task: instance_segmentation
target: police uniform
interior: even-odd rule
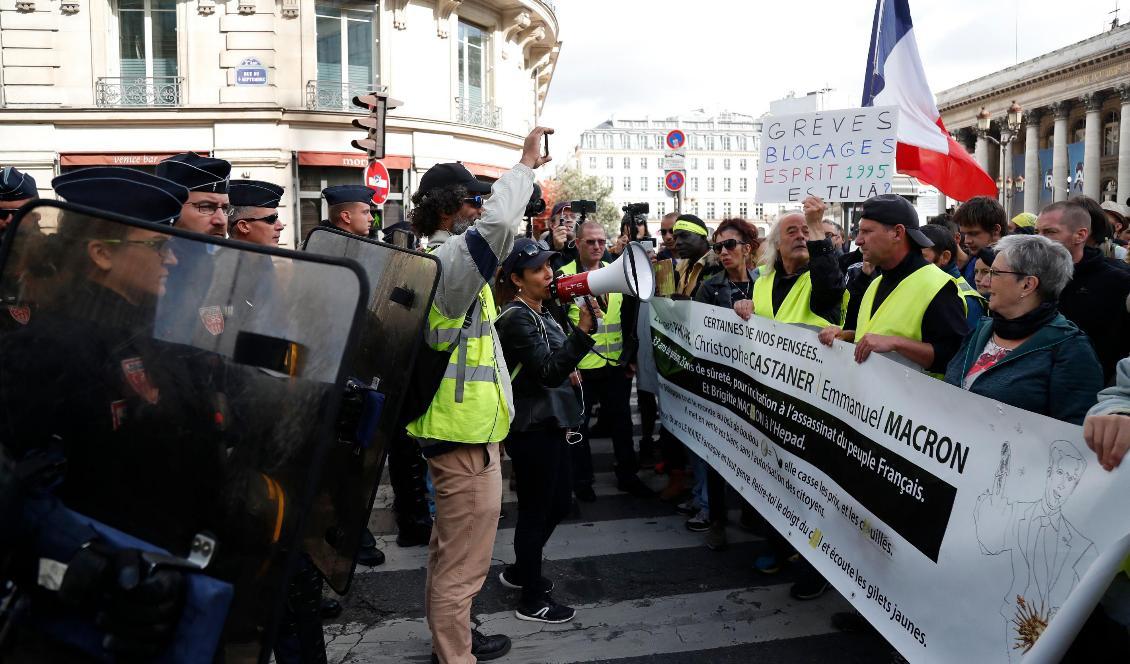
[[[4,231],[14,218],[14,212],[24,201],[39,197],[35,180],[31,175],[24,173],[13,167],[7,166],[0,170],[0,247],[5,242],[6,235]],[[3,303],[3,309],[0,313],[0,330],[18,329],[28,324],[32,319],[33,311],[31,304],[12,300]],[[31,224],[29,219],[20,224],[19,232],[26,238],[39,233],[37,224]],[[21,271],[42,266],[27,265],[14,268]]]
[[[235,312],[227,298],[208,294],[213,281],[214,262],[205,254],[216,250],[212,246],[173,238],[171,244],[178,263],[170,271],[167,284],[168,297],[162,299],[157,312],[157,333],[159,337],[170,341],[185,342],[219,336],[225,328],[224,321]],[[222,194],[228,193],[231,164],[224,160],[201,156],[190,152],[172,156],[158,164],[155,174],[184,186],[190,192],[195,191]]]

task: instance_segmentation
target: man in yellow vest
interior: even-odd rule
[[[470,629],[470,608],[488,573],[501,505],[501,467],[498,443],[507,436],[514,411],[509,373],[492,325],[496,310],[489,285],[502,258],[508,255],[522,227],[521,214],[533,191],[534,170],[551,159],[541,154],[543,135],[553,131],[539,126],[525,138],[521,161],[492,185],[479,181],[460,163],[436,164],[424,175],[414,196],[411,220],[418,235],[429,238],[429,245],[443,267],[428,320],[427,343],[433,350],[451,352],[447,369],[427,411],[407,426],[408,434],[418,440],[429,466],[435,491],[436,515],[430,541],[424,609],[433,640],[433,662],[465,664],[502,657],[512,646],[507,636],[485,636]]]
[[[803,211],[785,212],[771,228],[761,250],[759,274],[752,287],[752,298],[735,302],[734,309],[746,321],[752,313],[786,323],[802,324],[820,328],[839,323],[841,319],[844,289],[843,278],[832,241],[825,238],[822,219],[827,206],[818,197],[810,196],[803,201]]]
[[[600,403],[602,422],[607,422],[611,429],[618,489],[639,497],[651,497],[654,493],[637,477],[638,461],[633,444],[630,404],[631,370],[621,359],[633,359],[635,348],[633,335],[624,335],[624,330],[634,330],[639,301],[617,293],[593,298],[599,308],[596,313],[597,329],[593,336],[596,344],[578,365],[582,378],[586,411],[591,412],[593,404]],[[601,261],[608,243],[606,231],[598,222],[587,221],[580,226],[576,241],[578,258],[562,267],[559,274],[569,275],[601,268],[609,264]],[[574,493],[578,499],[587,502],[595,500],[593,488],[594,475],[589,440],[589,425],[587,416],[582,426],[583,440],[572,447]],[[568,314],[575,325],[581,313],[575,304],[570,304]],[[647,264],[639,268],[651,270],[651,265]]]
[[[821,343],[831,346],[835,338],[855,342],[855,359],[862,364],[873,352],[898,354],[905,362],[935,374],[942,373],[968,331],[964,303],[951,276],[922,257],[921,249],[934,246],[920,230],[917,212],[907,200],[895,194],[883,194],[869,199],[863,203],[856,243],[863,253],[864,260],[879,269],[879,275],[870,284],[858,302],[853,298],[849,306],[844,326],[830,325],[820,332]]]

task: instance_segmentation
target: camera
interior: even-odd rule
[[[573,213],[581,215],[596,214],[596,202],[589,200],[575,200],[570,203],[570,208]]]
[[[622,211],[630,215],[647,214],[650,212],[649,203],[645,202],[640,203],[632,203],[622,207]]]
[[[540,185],[535,182],[533,186],[533,192],[525,208],[523,216],[527,218],[535,217],[543,213],[546,209],[546,203],[542,196],[542,191]]]

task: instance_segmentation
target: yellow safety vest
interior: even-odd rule
[[[952,277],[952,279],[958,289],[960,297],[968,315],[968,304],[967,297],[972,297],[980,301],[987,314],[987,299],[974,288],[969,285],[966,279],[961,276]]]
[[[608,293],[608,307],[603,317],[597,320],[597,330],[592,336],[594,340],[593,352],[588,353],[578,364],[578,368],[584,370],[600,368],[615,363],[620,357],[623,347],[623,340],[621,314],[623,295],[619,293]],[[579,268],[576,260],[560,268],[560,273],[564,275],[575,275]],[[574,325],[578,324],[580,317],[579,308],[574,304],[570,304],[568,314]],[[601,267],[609,265],[602,261]],[[601,357],[594,353],[600,353]]]
[[[478,295],[478,303],[467,315],[451,318],[443,315],[433,303],[429,312],[427,342],[435,350],[446,350],[458,344],[451,354],[447,370],[427,411],[407,426],[407,432],[411,437],[465,443],[494,443],[503,440],[509,432],[510,417],[495,357],[492,322],[497,313],[491,289],[485,285]]]
[[[773,309],[773,293],[776,271],[772,269],[757,278],[753,285],[752,297],[755,314],[786,323],[804,324],[821,327],[833,324],[812,312],[810,308],[810,300],[812,291],[811,274],[806,271],[794,282],[784,300],[779,311]]]
[[[873,280],[864,294],[859,311],[855,337],[857,341],[868,333],[901,337],[918,341],[922,340],[921,330],[923,317],[928,306],[938,292],[947,284],[953,281],[952,277],[933,264],[929,264],[920,268],[902,280],[880,305],[877,311],[872,311],[875,298],[882,275]]]

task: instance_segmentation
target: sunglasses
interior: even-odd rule
[[[211,202],[191,202],[187,204],[194,206],[199,213],[207,215],[212,215],[221,210],[225,216],[230,215],[232,210],[232,206],[228,204],[218,204]]]
[[[607,246],[607,239],[587,239],[583,242],[590,247],[595,246]]]
[[[276,223],[279,217],[278,213],[274,213],[263,217],[251,218],[244,218],[233,220],[236,221],[259,221],[268,223],[272,224]]]
[[[739,245],[747,245],[750,243],[730,238],[721,242],[717,242],[712,244],[713,251],[720,254],[723,249],[733,252]]]
[[[544,251],[549,251],[550,249],[547,243],[543,241],[538,241],[534,244],[527,245],[520,250],[518,255],[526,257],[533,257]]]
[[[664,229],[660,228],[660,234],[664,236],[667,235],[673,235],[673,230],[671,229]]]
[[[171,238],[166,237],[164,238],[156,238],[144,240],[104,239],[98,240],[108,244],[128,244],[145,246],[155,251],[162,256],[172,256],[172,249],[167,246]]]
[[[479,195],[468,197],[463,199],[463,202],[477,209],[482,207],[484,202],[484,197]]]

